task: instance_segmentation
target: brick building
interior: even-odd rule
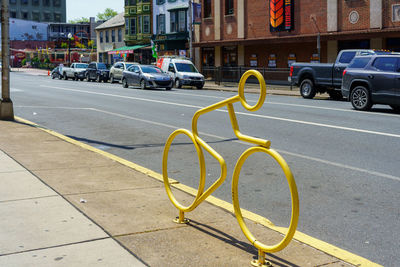
[[[197,67],[210,66],[243,66],[281,68],[287,68],[290,62],[297,61],[307,62],[314,61],[319,61],[318,50],[320,50],[320,62],[333,62],[341,49],[356,48],[386,49],[400,51],[400,0],[254,0],[250,1],[240,0],[202,0],[202,24],[195,27],[195,59]],[[274,28],[272,24],[282,23],[281,27]],[[317,48],[317,41],[320,35],[320,49]]]

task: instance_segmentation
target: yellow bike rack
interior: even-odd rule
[[[266,266],[269,264],[265,259],[265,253],[273,253],[281,250],[289,244],[296,230],[299,213],[299,205],[298,194],[296,184],[291,171],[285,160],[281,157],[279,153],[270,148],[270,141],[257,138],[242,134],[239,129],[233,104],[237,102],[241,102],[242,106],[250,111],[256,111],[263,105],[266,95],[266,86],[265,81],[261,73],[255,70],[249,70],[243,74],[239,82],[238,95],[232,97],[212,105],[199,110],[194,115],[192,121],[192,132],[185,129],[179,129],[174,131],[167,140],[164,148],[162,168],[164,184],[169,198],[173,204],[179,211],[179,217],[174,221],[178,223],[187,223],[188,221],[184,216],[184,212],[189,212],[193,210],[218,188],[225,180],[227,173],[227,167],[225,161],[219,153],[217,152],[203,140],[198,135],[197,123],[200,116],[211,111],[227,106],[228,111],[233,130],[238,139],[256,145],[246,150],[239,158],[234,169],[232,183],[232,198],[235,214],[239,224],[245,236],[258,250],[258,259],[251,262],[252,266]],[[244,163],[249,156],[258,152],[262,152],[271,156],[281,167],[286,177],[290,189],[292,206],[291,219],[289,227],[285,236],[278,244],[271,246],[265,245],[256,239],[245,224],[241,211],[238,196],[238,183],[241,169]],[[192,203],[188,206],[184,206],[177,201],[172,192],[168,174],[168,155],[170,147],[175,137],[181,134],[187,135],[193,143],[196,149],[199,160],[200,170],[200,180],[196,196]],[[205,162],[202,148],[204,149],[218,161],[221,169],[220,176],[209,188],[204,191],[205,183]],[[253,106],[249,105],[246,100],[244,93],[244,89],[247,78],[254,76],[258,79],[260,86],[260,95],[257,103]]]

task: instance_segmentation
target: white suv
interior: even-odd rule
[[[125,70],[134,64],[138,64],[137,63],[131,62],[117,62],[111,67],[110,72],[110,82],[113,83],[116,81],[118,81],[122,80],[122,75],[124,70]]]

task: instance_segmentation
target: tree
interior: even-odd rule
[[[68,23],[72,23],[75,24],[83,22],[86,23],[90,22],[89,18],[82,17],[74,20],[69,20]]]
[[[118,12],[110,8],[106,8],[104,12],[102,13],[98,13],[97,15],[97,19],[100,20],[108,20],[112,18],[118,14]]]

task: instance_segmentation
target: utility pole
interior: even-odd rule
[[[191,61],[193,61],[193,49],[192,45],[193,33],[193,15],[192,4],[192,0],[189,0],[189,10],[188,8],[189,16],[189,52]]]
[[[9,0],[1,0],[1,33],[2,55],[2,76],[1,74],[2,80],[2,98],[0,101],[0,120],[14,120],[13,104],[10,98],[10,82],[9,80],[10,76],[9,71],[10,71],[9,66],[10,66],[9,61],[9,12],[8,8]]]

